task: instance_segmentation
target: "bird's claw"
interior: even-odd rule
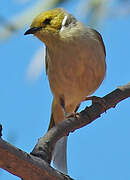
[[[65,111],[65,117],[68,118],[75,117],[73,118],[78,118],[79,117],[79,113],[74,112],[70,113],[66,113]]]

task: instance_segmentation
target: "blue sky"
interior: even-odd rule
[[[17,147],[29,153],[33,148],[36,143],[38,138],[42,136],[46,132],[49,122],[51,107],[52,96],[49,87],[48,81],[44,71],[43,74],[38,80],[33,83],[27,81],[26,76],[27,67],[36,51],[42,46],[41,42],[31,36],[24,36],[25,29],[20,30],[22,31],[16,33],[13,37],[3,42],[0,42],[0,52],[1,56],[0,67],[0,120],[3,126],[3,138]],[[123,180],[130,180],[130,147],[129,142],[130,130],[130,100],[128,99],[118,104],[116,108],[108,110],[107,113],[103,114],[100,119],[83,128],[78,130],[70,135],[68,145],[68,157],[69,175],[77,180],[83,180],[87,179],[92,180],[116,180],[114,179]],[[120,17],[105,19],[100,29],[102,35],[106,46],[107,58],[106,57],[107,65],[107,72],[106,77],[103,83],[95,93],[98,96],[103,96],[115,89],[117,86],[127,84],[130,80],[130,55],[129,51],[130,31],[130,25],[129,18],[127,15],[126,17]],[[1,2],[1,14],[7,18],[14,15],[25,8],[30,4],[22,5],[18,4],[13,1],[6,0]],[[0,171],[0,180],[15,180],[20,179],[4,171]],[[77,15],[75,0],[73,3],[63,4],[65,8],[78,18]],[[81,107],[82,108],[89,103],[84,103]]]

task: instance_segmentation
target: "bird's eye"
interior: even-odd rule
[[[43,23],[45,25],[50,25],[50,23],[51,19],[48,18],[44,20]]]

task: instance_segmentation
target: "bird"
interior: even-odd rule
[[[32,22],[29,29],[23,34],[26,35],[32,34],[45,44],[46,48],[45,62],[46,64],[46,73],[48,77],[50,88],[52,92],[53,96],[50,121],[49,125],[48,130],[55,126],[60,122],[66,119],[67,115],[72,114],[76,112],[81,102],[87,97],[88,97],[98,89],[104,79],[106,72],[106,52],[105,47],[102,36],[98,31],[87,26],[80,22],[72,15],[63,8],[56,8],[49,10],[45,11],[36,16]],[[68,137],[64,136],[56,143],[52,159],[54,167],[64,174],[68,174],[67,161],[67,141]]]

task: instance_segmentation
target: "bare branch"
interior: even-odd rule
[[[113,108],[121,101],[129,97],[130,97],[130,83],[129,83],[126,85],[122,86],[118,87],[118,88],[102,98],[102,99],[105,103],[105,110],[100,103],[95,103],[78,114],[78,116],[70,118],[67,118],[69,119],[63,121],[56,126],[50,129],[46,135],[44,137],[40,138],[37,144],[33,150],[31,154],[40,157],[46,161],[46,162],[50,163],[52,155],[53,150],[57,141],[62,137],[69,134],[71,132],[75,131],[75,130],[87,125],[88,124],[92,122],[101,116],[102,113],[111,108]]]
[[[0,167],[17,176],[20,177],[25,180],[73,180],[68,176],[64,175],[52,168],[49,164],[51,160],[51,155],[54,148],[56,142],[62,137],[69,134],[69,133],[90,123],[99,118],[101,114],[112,107],[114,107],[121,101],[129,97],[130,97],[130,83],[127,84],[127,85],[119,87],[115,90],[102,98],[105,102],[105,110],[100,103],[95,103],[81,112],[76,117],[68,118],[69,119],[63,121],[53,128],[49,130],[47,134],[42,138],[39,139],[38,143],[35,147],[31,154],[33,154],[34,155],[30,155],[14,147],[1,139],[0,140]]]
[[[25,180],[73,180],[68,176],[64,175],[58,172],[51,167],[50,166],[50,165],[43,160],[41,160],[41,159],[28,154],[6,142],[4,140],[0,139],[0,167],[17,176]]]

